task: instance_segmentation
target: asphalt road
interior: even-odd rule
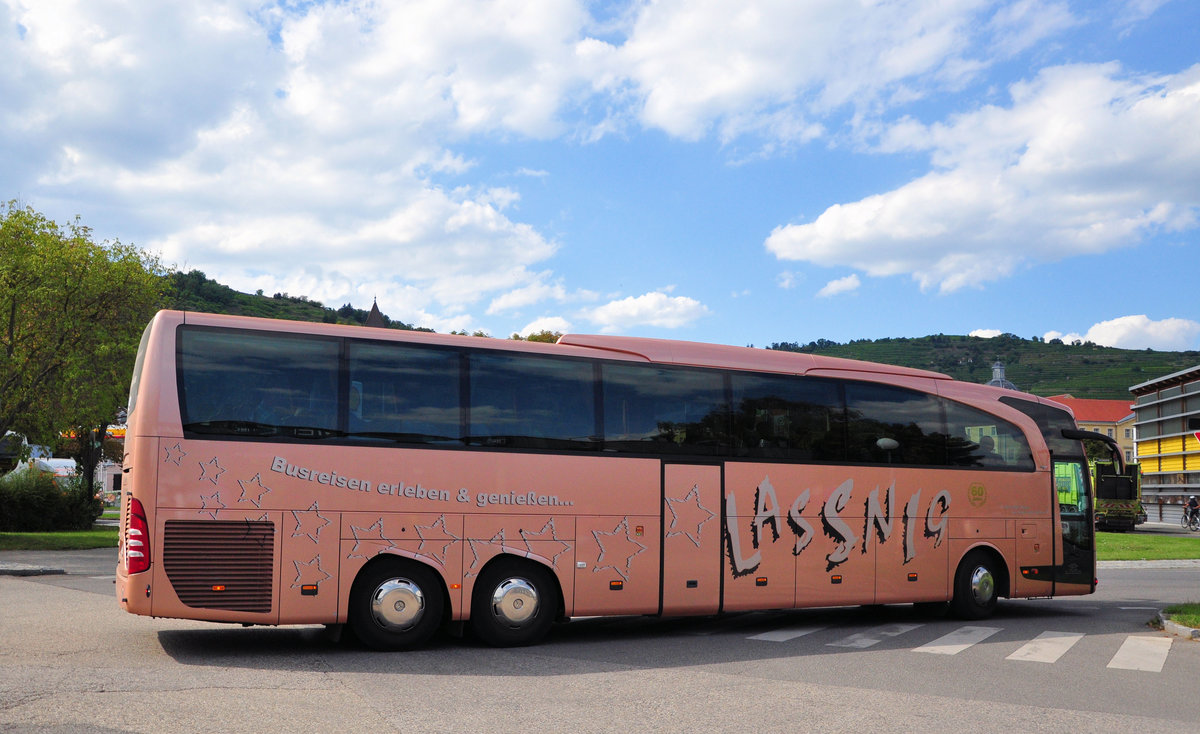
[[[907,606],[759,613],[695,619],[618,618],[581,620],[556,628],[545,645],[496,651],[469,639],[442,638],[430,650],[384,655],[333,643],[320,628],[245,628],[208,623],[135,617],[119,611],[112,593],[113,550],[59,554],[66,574],[0,578],[0,732],[328,732],[333,730],[471,732],[517,729],[536,732],[693,731],[1006,731],[1167,732],[1200,731],[1193,698],[1200,675],[1200,643],[1170,637],[1146,625],[1163,603],[1200,598],[1200,563],[1101,568],[1099,592],[1089,597],[1003,602],[994,618],[974,623],[917,614]],[[4,553],[0,563],[49,562],[50,556]]]

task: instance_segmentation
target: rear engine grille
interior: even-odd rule
[[[165,525],[163,559],[165,571],[179,599],[188,606],[199,608],[266,613],[272,610],[274,531],[274,523],[267,521],[202,521],[168,520]]]

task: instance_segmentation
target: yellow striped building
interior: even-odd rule
[[[1142,484],[1144,501],[1171,504],[1183,501],[1187,496],[1200,493],[1200,365],[1137,385],[1130,388],[1135,397],[1134,403],[1137,459],[1141,466],[1143,477]]]

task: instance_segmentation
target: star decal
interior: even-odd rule
[[[500,529],[490,540],[480,540],[468,539],[468,545],[473,557],[472,561],[468,568],[464,574],[465,578],[477,576],[482,565],[480,555],[480,550],[479,546],[488,546],[497,545],[502,547],[506,544],[505,529]]]
[[[218,491],[209,496],[201,495],[202,506],[198,514],[208,514],[215,520],[219,511],[228,507],[220,500],[220,492]]]
[[[272,492],[270,488],[264,486],[261,481],[261,475],[257,473],[249,480],[237,480],[241,488],[242,492],[237,502],[250,502],[257,508],[261,509],[261,502],[266,493]]]
[[[369,558],[382,552],[387,548],[379,549],[370,555],[363,555],[358,552],[363,542],[380,542],[386,544],[388,548],[395,548],[394,544],[383,535],[383,519],[379,518],[371,526],[363,527],[351,525],[351,530],[354,537],[355,544],[346,558]]]
[[[593,531],[592,533],[601,551],[592,570],[598,572],[604,568],[610,568],[626,581],[634,558],[647,550],[646,546],[634,539],[630,529],[627,516],[611,532]],[[607,538],[607,545],[602,538]]]
[[[716,517],[715,513],[703,507],[700,503],[699,486],[695,485],[682,499],[666,497],[667,507],[671,516],[671,521],[665,536],[670,537],[682,535],[688,538],[697,548],[701,548],[700,539],[703,526],[709,521]]]
[[[220,476],[226,471],[224,467],[220,466],[218,459],[215,457],[207,462],[199,462],[202,472],[198,481],[202,481],[207,480],[216,485]]]
[[[333,576],[320,567],[320,556],[318,555],[308,562],[293,561],[296,571],[296,579],[292,584],[292,588],[298,588],[305,585],[318,585],[323,581],[330,579]]]
[[[315,543],[319,542],[320,531],[331,524],[330,520],[320,515],[318,505],[316,501],[306,510],[301,511],[291,510],[296,524],[295,530],[291,537],[306,536]]]
[[[558,559],[565,553],[571,550],[571,546],[558,537],[553,517],[537,533],[529,532],[524,529],[520,530],[520,535],[525,542],[527,551],[530,555],[534,554],[530,541],[553,541],[563,547],[550,557],[552,567],[558,568]],[[545,555],[543,552],[536,555]]]
[[[452,534],[446,527],[444,514],[429,526],[415,525],[414,528],[421,540],[417,550],[417,554],[425,554],[432,558],[442,566],[446,565],[445,557],[452,545],[462,539]],[[440,553],[434,550],[440,546]]]
[[[250,518],[244,518],[245,528],[245,533],[244,537],[256,541],[260,548],[265,548],[267,544],[273,537],[273,530],[270,536],[266,535],[261,528],[255,528],[253,524],[255,521]],[[257,522],[267,522],[270,521],[265,512],[262,518],[258,518]]]
[[[174,446],[165,448],[165,452],[164,463],[172,463],[177,466],[181,466],[181,460],[188,455],[182,448],[181,443],[177,442]]]

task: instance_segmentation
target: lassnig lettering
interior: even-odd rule
[[[865,555],[873,542],[886,543],[891,537],[895,528],[896,488],[894,484],[881,491],[880,487],[874,488],[862,502],[863,509],[861,535],[844,514],[851,504],[855,482],[850,478],[836,488],[824,503],[819,512],[823,533],[835,546],[826,556],[828,572],[847,561],[857,545]],[[784,514],[776,492],[768,476],[757,486],[755,496],[755,513],[749,524],[751,553],[745,554],[742,544],[735,495],[731,493],[725,499],[725,530],[726,550],[734,577],[746,576],[757,570],[762,561],[761,544],[768,539],[773,543],[780,540]],[[794,500],[786,513],[786,524],[796,538],[791,553],[798,556],[807,549],[815,536],[815,528],[803,514],[811,498],[811,489],[805,489]],[[933,547],[939,547],[945,536],[950,499],[949,492],[942,490],[933,494],[924,514],[923,536],[933,539]],[[904,547],[904,564],[916,557],[916,530],[921,523],[920,510],[922,490],[918,489],[905,503],[901,517]]]

